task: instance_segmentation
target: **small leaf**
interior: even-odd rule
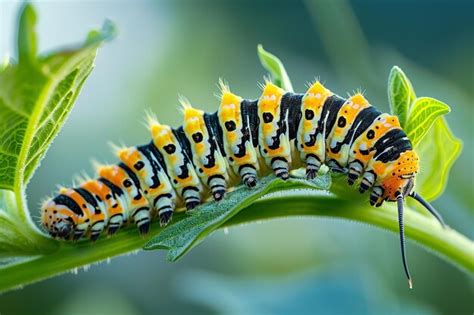
[[[258,53],[261,63],[266,70],[269,71],[272,77],[272,81],[278,86],[289,92],[293,92],[293,88],[291,82],[287,73],[282,63],[279,58],[268,52],[264,50],[263,45],[258,45]]]
[[[161,249],[169,249],[167,257],[169,261],[175,261],[196,245],[206,236],[210,234],[225,222],[234,216],[241,210],[245,208],[261,197],[273,191],[278,191],[289,190],[296,186],[301,187],[301,185],[314,189],[323,190],[328,190],[331,184],[331,176],[327,173],[311,181],[302,179],[296,179],[292,178],[285,182],[271,175],[262,179],[256,188],[250,189],[242,185],[236,188],[236,190],[228,194],[225,199],[219,202],[212,201],[204,204],[193,210],[192,214],[182,220],[171,225],[164,230],[145,244],[144,250]]]
[[[406,122],[408,118],[409,109],[416,97],[415,92],[413,88],[411,83],[405,74],[398,66],[394,66],[391,71],[389,76],[388,83],[388,94],[389,102],[391,113],[398,116],[402,128],[406,127]]]
[[[414,147],[418,147],[417,146],[429,130],[433,124],[438,118],[447,113],[450,112],[449,106],[438,100],[428,97],[422,97],[416,99],[411,109],[405,130]]]
[[[20,11],[19,25],[18,36],[18,54],[20,62],[26,64],[34,62],[36,57],[37,51],[37,38],[35,29],[36,23],[36,13],[33,7],[30,3],[25,3]]]
[[[117,33],[116,25],[110,20],[106,19],[104,22],[102,27],[100,31],[98,30],[94,30],[90,31],[87,37],[86,41],[86,45],[92,45],[99,44],[105,41],[109,41],[116,37]]]
[[[448,126],[444,118],[436,121],[428,133],[424,140],[420,142],[417,148],[417,152],[421,160],[422,166],[416,180],[416,190],[426,199],[430,201],[435,199],[441,195],[445,188],[447,183],[450,170],[453,164],[461,152],[462,148],[462,143],[459,139],[455,138]]]

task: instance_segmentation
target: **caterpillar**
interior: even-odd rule
[[[96,165],[97,179],[84,177],[72,188],[60,188],[58,194],[43,203],[41,219],[42,225],[52,237],[65,240],[76,240],[87,236],[94,242],[105,230],[110,236],[128,222],[134,222],[141,234],[147,233],[153,218],[157,217],[163,227],[170,222],[175,209],[184,208],[189,212],[208,197],[218,201],[224,198],[227,190],[241,182],[250,189],[258,184],[259,177],[272,173],[283,180],[289,179],[290,170],[305,167],[307,179],[314,179],[323,164],[334,172],[346,174],[348,185],[358,184],[360,193],[370,191],[370,205],[378,207],[385,201],[397,202],[401,248],[404,269],[411,287],[411,279],[406,260],[403,221],[403,203],[407,196],[419,201],[444,227],[443,220],[433,207],[414,191],[414,180],[419,168],[419,159],[396,116],[380,112],[368,102],[362,94],[358,93],[346,99],[335,94],[318,81],[308,85],[305,94],[289,93],[267,80],[261,85],[262,95],[256,100],[247,100],[233,93],[224,81],[220,80],[219,109],[211,114],[193,107],[187,99],[180,98],[184,118],[182,126],[174,129],[160,122],[150,113],[147,118],[152,140],[144,145],[125,147],[114,147],[120,162],[115,165]]]

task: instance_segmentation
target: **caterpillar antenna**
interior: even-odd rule
[[[412,282],[410,274],[406,257],[405,242],[404,227],[403,214],[404,204],[403,206],[404,199],[402,194],[398,194],[397,198],[398,218],[399,224],[400,242],[401,250],[403,265],[408,281],[409,288],[412,289]]]
[[[439,222],[442,226],[444,228],[446,228],[446,225],[440,214],[435,210],[433,206],[421,197],[420,195],[413,191],[408,196],[416,200],[417,201],[427,209]]]

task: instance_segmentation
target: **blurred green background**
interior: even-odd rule
[[[473,1],[256,1],[41,1],[35,2],[39,17],[38,31],[41,52],[82,40],[89,29],[99,26],[106,17],[118,24],[119,36],[99,51],[95,69],[86,84],[67,123],[53,144],[28,189],[29,208],[37,211],[40,199],[54,190],[57,184],[69,184],[73,175],[83,170],[91,173],[90,158],[102,161],[116,161],[107,146],[108,141],[137,144],[146,142],[149,136],[142,123],[145,109],[152,109],[163,122],[178,126],[181,120],[176,95],[183,94],[199,107],[211,111],[217,109],[216,84],[219,77],[227,79],[235,92],[250,98],[258,97],[257,82],[262,82],[265,73],[258,61],[255,48],[259,42],[282,59],[298,91],[304,91],[304,83],[318,76],[332,90],[342,95],[361,88],[372,103],[387,112],[386,82],[390,68],[399,64],[412,81],[418,94],[435,97],[449,104],[452,110],[447,119],[455,134],[464,141],[464,151],[452,170],[447,190],[434,204],[441,211],[449,225],[474,239],[473,154],[474,44]],[[345,221],[300,218],[247,225],[216,233],[177,263],[168,264],[163,251],[145,252],[117,258],[74,274],[67,274],[0,296],[0,314],[200,314],[473,314],[473,278],[409,241],[408,250],[415,288],[408,290],[401,266],[398,236],[377,229]],[[15,55],[14,36],[19,1],[0,1],[0,56]]]

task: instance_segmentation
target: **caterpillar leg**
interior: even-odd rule
[[[184,199],[187,210],[191,210],[193,209],[200,204],[200,196],[199,189],[193,186],[188,186],[183,189],[182,194],[183,199]]]
[[[383,195],[384,191],[382,187],[380,186],[375,186],[372,190],[370,197],[370,202],[371,206],[374,206],[379,207],[382,205],[383,201]]]
[[[154,202],[154,206],[157,211],[160,221],[160,226],[165,226],[171,221],[174,209],[174,205],[173,198],[172,194],[163,194],[155,198]]]
[[[286,181],[289,177],[289,167],[288,162],[285,158],[281,157],[276,157],[272,159],[271,164],[273,170],[276,176]]]
[[[242,181],[247,187],[251,188],[256,186],[257,182],[257,171],[255,167],[250,164],[246,164],[239,167],[239,174],[242,179]]]
[[[320,160],[316,155],[312,154],[308,154],[307,156],[306,154],[306,175],[307,179],[314,179],[316,176],[322,164]]]
[[[374,172],[373,171],[369,171],[364,173],[361,184],[360,183],[359,192],[362,193],[363,193],[373,186],[375,182],[375,178],[376,176]]]
[[[133,219],[139,231],[142,235],[147,233],[149,231],[151,220],[150,209],[147,207],[142,207],[135,211],[135,212],[132,216]]]
[[[215,201],[219,201],[222,200],[226,192],[226,183],[225,178],[221,175],[214,175],[209,178],[208,183],[209,186],[213,197]]]
[[[119,213],[120,214],[116,214],[111,217],[110,217],[108,225],[107,232],[108,235],[112,235],[116,233],[122,225],[124,221],[123,216],[123,215]]]
[[[76,228],[72,237],[74,241],[78,240],[83,236],[84,236],[87,230],[87,225],[78,225]]]
[[[330,160],[326,162],[326,164],[333,173],[336,173],[347,174],[348,172],[347,168],[346,168],[342,166],[334,159],[330,159]]]
[[[91,241],[95,241],[97,240],[104,229],[105,226],[104,221],[96,221],[91,227],[90,239]]]
[[[353,185],[355,181],[359,178],[362,173],[363,169],[363,167],[362,163],[357,160],[355,161],[354,161],[349,164],[348,183],[349,185]]]

